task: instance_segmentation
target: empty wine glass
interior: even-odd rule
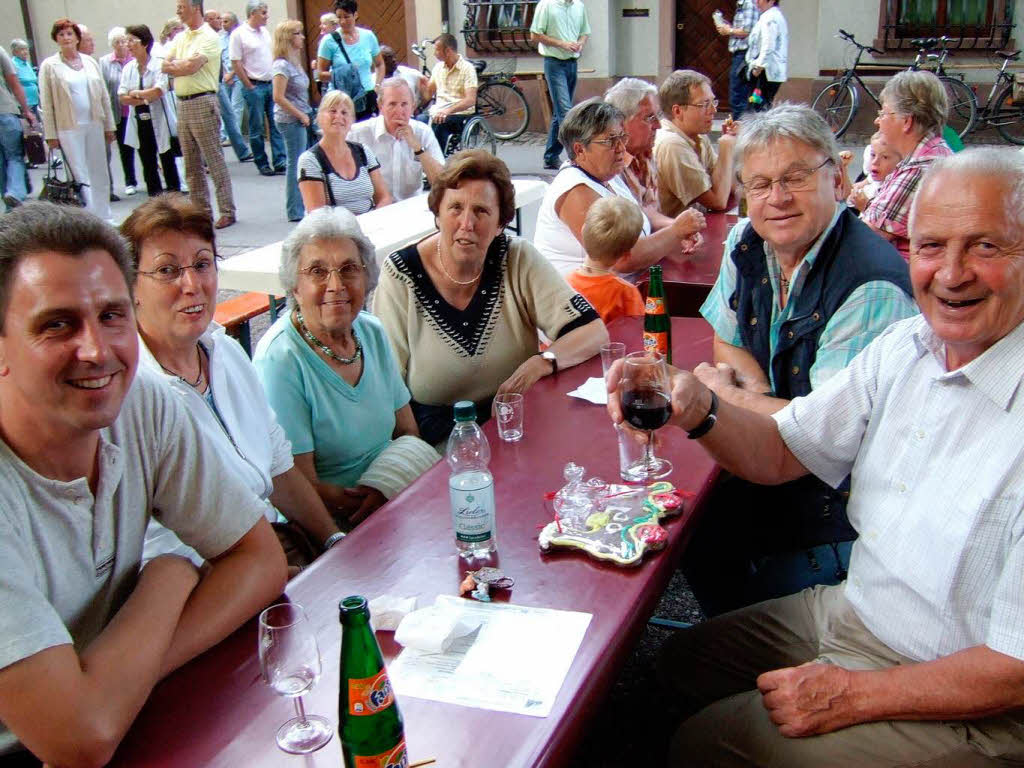
[[[623,476],[638,482],[647,482],[666,477],[672,470],[671,462],[655,457],[653,451],[653,432],[667,423],[671,413],[670,387],[667,369],[662,355],[654,350],[629,353],[624,358],[619,388],[624,418],[634,428],[647,431],[647,440],[643,457],[624,471]]]
[[[294,754],[304,754],[318,750],[330,741],[334,732],[333,724],[324,717],[305,714],[302,696],[314,686],[321,673],[321,659],[316,639],[302,606],[294,603],[283,603],[270,606],[261,613],[259,619],[258,644],[260,667],[265,682],[278,694],[294,699],[297,716],[285,722],[278,730],[276,736],[277,744],[283,751]]]

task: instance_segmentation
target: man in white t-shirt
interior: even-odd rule
[[[0,413],[0,757],[26,749],[49,765],[105,765],[158,681],[226,636],[279,595],[286,580],[286,562],[277,538],[263,514],[264,504],[233,474],[165,382],[137,370],[139,348],[130,287],[135,273],[125,244],[114,229],[82,210],[48,203],[28,203],[0,219]],[[145,528],[154,515],[204,555],[210,566],[201,573],[188,560],[172,555],[158,556],[140,570]]]
[[[246,7],[247,21],[241,24],[231,33],[228,46],[233,72],[242,84],[242,93],[248,112],[249,143],[255,163],[261,175],[268,176],[285,173],[286,164],[286,151],[283,139],[276,126],[273,116],[272,66],[273,59],[271,34],[267,27],[269,16],[267,5],[263,0],[247,0]],[[264,143],[264,129],[265,119],[269,129],[272,158],[268,158]]]
[[[678,633],[663,648],[659,678],[672,690],[672,702],[693,714],[676,731],[669,765],[730,767],[998,766],[1024,763],[1024,461],[1020,437],[1024,429],[1024,219],[1024,158],[1014,151],[986,147],[935,160],[923,177],[910,216],[910,278],[922,314],[891,325],[845,368],[816,389],[769,416],[718,400],[695,373],[673,372],[671,424],[688,431],[726,470],[757,483],[782,483],[812,472],[835,488],[851,474],[848,516],[860,535],[853,547],[847,580],[740,609]],[[608,398],[613,420],[622,421],[618,392]]]
[[[380,115],[353,125],[349,138],[372,150],[380,164],[380,170],[395,200],[402,200],[420,193],[422,189],[422,174],[432,185],[443,167],[444,159],[436,137],[428,126],[412,118],[415,101],[411,88],[402,77],[394,76],[382,81],[379,100]]]

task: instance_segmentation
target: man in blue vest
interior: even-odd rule
[[[795,397],[806,395],[840,370],[890,324],[917,313],[905,262],[888,242],[874,233],[840,202],[842,175],[835,138],[823,120],[807,107],[782,104],[745,124],[735,148],[735,164],[748,204],[749,220],[741,220],[727,237],[720,275],[701,311],[714,329],[714,365],[702,364],[693,372],[724,401],[765,414],[775,413]],[[811,476],[778,486],[761,486],[730,477],[719,486],[710,511],[689,548],[686,574],[705,612],[712,615],[818,583],[836,583],[843,578],[854,533],[845,515],[848,485],[835,490]]]

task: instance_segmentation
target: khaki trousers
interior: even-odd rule
[[[211,211],[210,201],[203,166],[204,160],[213,182],[220,215],[235,215],[231,180],[220,143],[220,116],[217,96],[213,93],[190,99],[177,101],[178,134],[181,145],[190,197],[198,204]]]
[[[681,724],[671,743],[670,766],[814,768],[866,768],[876,766],[926,766],[930,768],[963,768],[1024,765],[1024,711],[970,721],[899,721],[862,724],[823,735],[800,738],[784,738],[769,717],[754,683],[761,672],[817,660],[852,669],[881,669],[915,662],[890,650],[866,629],[846,599],[841,585],[812,587],[797,594],[740,609],[676,634],[663,648],[659,660],[659,674],[672,691],[673,699],[694,715]]]

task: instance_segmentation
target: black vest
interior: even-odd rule
[[[828,321],[856,288],[871,281],[888,281],[900,287],[908,296],[912,295],[907,264],[895,248],[858,219],[848,208],[844,210],[821,246],[793,308],[791,318],[781,325],[777,348],[771,354],[770,329],[774,296],[766,261],[763,239],[749,226],[730,256],[737,268],[737,286],[729,301],[736,314],[744,348],[753,354],[764,372],[771,371],[776,396],[789,400],[811,392],[809,372],[816,358],[819,339]],[[846,516],[846,501],[849,491],[849,478],[836,490],[811,475],[759,492],[767,507],[775,507],[781,535],[777,542],[788,541],[795,547],[806,547],[856,538]]]

